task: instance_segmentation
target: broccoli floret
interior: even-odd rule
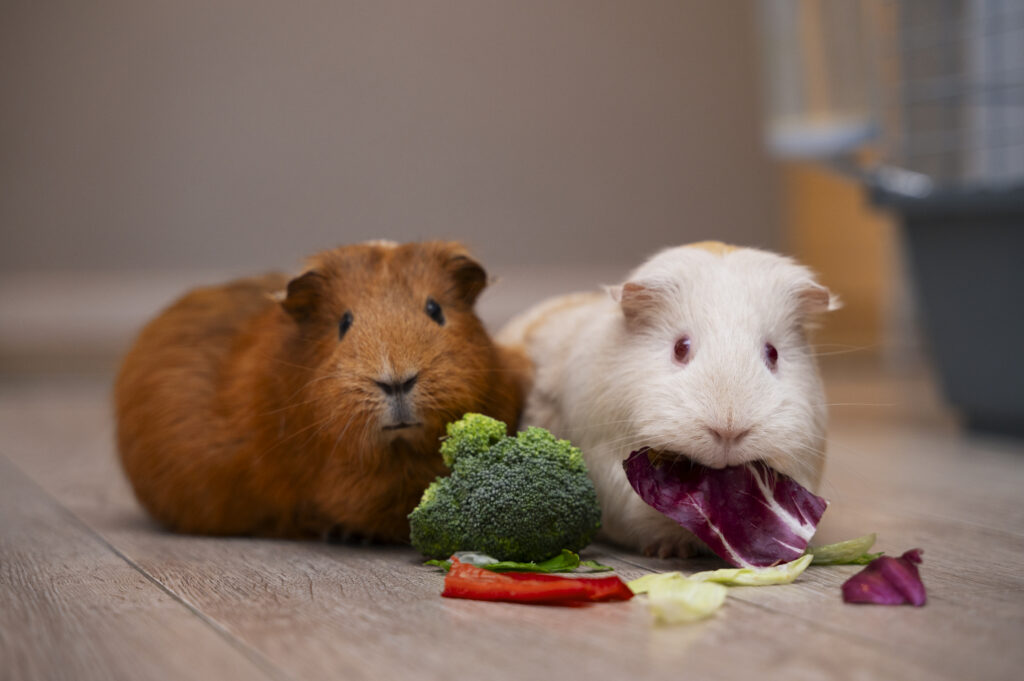
[[[504,423],[479,414],[468,414],[461,420],[447,426],[448,438],[441,447],[442,457],[451,470],[450,476],[438,478],[426,489],[420,503],[409,516],[412,544],[426,556],[439,559],[447,558],[457,551],[470,550],[485,553],[499,560],[540,561],[557,554],[563,549],[578,551],[589,544],[600,525],[600,511],[595,490],[579,449],[541,428],[531,427],[514,437],[506,437]]]
[[[451,469],[454,462],[461,458],[465,459],[488,451],[490,447],[506,437],[506,425],[500,421],[480,414],[469,413],[465,415],[460,421],[448,424],[446,428],[448,437],[442,444],[440,450],[445,464]]]

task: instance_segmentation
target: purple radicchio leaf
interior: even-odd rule
[[[917,567],[921,562],[921,549],[914,549],[906,552],[899,558],[883,556],[874,560],[842,585],[843,601],[849,603],[862,603],[888,605],[910,604],[916,606],[923,606],[926,602],[926,592]]]
[[[659,465],[652,464],[646,448],[631,453],[623,465],[630,483],[644,501],[692,532],[722,559],[736,567],[764,567],[792,561],[802,556],[828,504],[826,500],[813,494],[791,479],[758,462],[718,469],[683,460],[667,461]]]

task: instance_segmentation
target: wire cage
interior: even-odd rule
[[[896,3],[895,62],[900,77],[893,83],[892,104],[898,107],[899,133],[890,154],[898,165],[931,178],[939,185],[998,185],[1024,180],[1024,2],[1016,0],[905,0]]]
[[[897,213],[926,341],[948,401],[961,409],[969,426],[982,430],[1024,434],[1024,363],[1018,359],[1024,338],[1024,2],[1018,0],[761,0],[766,85],[766,140],[770,149],[783,158],[816,159],[863,182],[872,201]]]
[[[858,156],[857,169],[866,172],[883,165],[915,172],[932,187],[1012,183],[1024,180],[1024,3],[1019,0],[764,0],[761,4],[767,98],[767,140],[773,151],[782,157],[817,158],[852,171],[850,154],[870,149],[868,157]]]

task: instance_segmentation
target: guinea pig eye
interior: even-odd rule
[[[691,356],[691,339],[687,336],[683,336],[675,342],[674,349],[674,355],[675,361],[681,364],[686,364],[689,360]]]
[[[339,336],[339,340],[343,338],[353,323],[353,316],[350,311],[346,311],[342,316],[339,322],[338,330]]]
[[[432,298],[428,298],[424,310],[427,315],[435,322],[439,325],[443,326],[445,322],[445,318],[441,306]]]
[[[777,349],[771,343],[766,343],[764,347],[764,360],[766,365],[771,371],[776,371],[779,357]]]

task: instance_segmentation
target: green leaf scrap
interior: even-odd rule
[[[873,546],[876,540],[876,534],[871,534],[833,544],[818,546],[809,546],[805,553],[813,557],[811,563],[815,565],[842,565],[849,564],[866,565],[883,554],[881,553],[868,553],[869,549]]]
[[[568,572],[581,571],[593,572],[612,571],[612,567],[603,565],[592,560],[581,561],[577,553],[563,549],[560,554],[541,562],[530,562],[498,561],[492,557],[476,552],[458,552],[454,555],[462,562],[497,572],[524,572],[547,573]],[[428,560],[423,564],[440,567],[446,571],[451,568],[451,560]]]
[[[784,584],[792,583],[806,568],[812,561],[812,556],[805,555],[798,559],[781,565],[761,568],[744,568],[722,569],[695,573],[689,576],[690,580],[713,582],[733,586],[758,586]]]

